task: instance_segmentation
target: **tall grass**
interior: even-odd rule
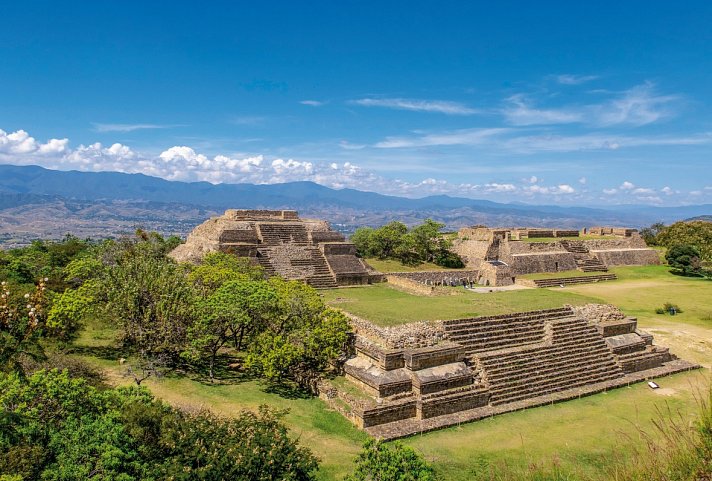
[[[548,462],[530,464],[527,468],[514,468],[505,462],[485,463],[472,467],[472,481],[660,481],[712,481],[712,381],[705,393],[699,391],[695,396],[698,407],[697,415],[692,418],[672,409],[667,404],[665,408],[659,408],[650,431],[636,425],[635,439],[629,435],[624,436],[618,454],[600,459],[600,469],[594,474],[589,471],[561,467],[555,456]]]

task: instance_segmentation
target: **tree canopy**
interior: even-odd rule
[[[404,265],[415,265],[425,262],[431,262],[446,267],[463,267],[462,259],[451,251],[452,243],[440,232],[445,225],[427,218],[423,223],[410,229],[401,222],[395,221],[378,228],[362,227],[356,230],[351,239],[360,255],[364,257],[377,257],[381,259],[393,259],[401,261]]]

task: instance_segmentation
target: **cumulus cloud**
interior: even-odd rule
[[[620,185],[619,189],[622,190],[633,190],[635,187],[635,185],[629,181],[625,181]]]
[[[527,193],[531,194],[552,195],[564,195],[573,194],[577,191],[573,187],[567,184],[560,184],[556,186],[549,186],[533,185],[524,187],[523,190]]]
[[[463,104],[458,102],[439,100],[408,99],[404,98],[363,98],[350,101],[350,103],[361,106],[370,107],[380,107],[403,110],[440,113],[450,115],[471,115],[479,112],[479,110],[471,108]]]
[[[517,190],[516,186],[508,183],[504,184],[496,183],[489,183],[485,185],[485,190],[489,192],[513,192]]]
[[[24,158],[31,157],[35,155],[42,156],[49,156],[64,153],[67,149],[68,143],[68,139],[51,139],[44,144],[37,141],[25,131],[21,130],[11,133],[7,133],[0,129],[0,156],[18,155]]]

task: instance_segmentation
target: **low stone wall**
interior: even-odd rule
[[[392,286],[411,294],[422,296],[429,296],[435,294],[435,286],[431,286],[420,283],[410,279],[398,276],[387,274],[386,277],[387,282]]]
[[[558,272],[562,271],[575,270],[577,267],[574,256],[568,252],[549,252],[551,253],[525,254],[520,254],[512,255],[509,265],[514,276],[518,275],[549,272]]]
[[[388,273],[389,277],[396,277],[413,281],[421,284],[436,285],[453,285],[451,284],[462,285],[462,281],[475,283],[478,275],[478,270],[449,270],[447,271],[428,271],[406,272],[398,272]]]
[[[638,265],[655,265],[660,264],[659,254],[655,251],[650,249],[627,249],[625,250],[591,250],[591,253],[596,255],[607,267],[615,266]]]
[[[379,327],[368,321],[351,314],[345,313],[350,320],[350,323],[355,333],[362,336],[380,346],[390,349],[416,348],[434,346],[447,339],[447,335],[444,330],[442,321],[415,322],[403,325],[388,327]]]
[[[416,400],[408,400],[402,402],[368,408],[363,410],[360,416],[362,425],[360,426],[363,428],[392,422],[415,417],[416,415]]]

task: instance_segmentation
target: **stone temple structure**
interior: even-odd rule
[[[627,317],[613,305],[588,304],[504,315],[415,323],[386,328],[376,326],[365,320],[352,316],[355,354],[344,365],[346,380],[340,386],[325,380],[319,396],[369,434],[380,438],[392,439],[484,418],[501,413],[572,399],[664,375],[694,369],[699,366],[677,358],[666,348],[655,345],[651,335],[638,329],[636,318]]]
[[[477,226],[460,230],[454,242],[453,250],[465,260],[468,268],[478,270],[478,283],[495,286],[511,285],[516,282],[517,276],[536,273],[553,273],[563,271],[601,272],[600,280],[608,280],[613,274],[605,274],[611,266],[660,264],[657,252],[649,248],[635,229],[603,227],[588,228],[581,231],[572,230],[508,228],[491,228]],[[590,275],[586,278],[591,281]]]
[[[263,266],[267,275],[278,275],[291,280],[301,280],[316,288],[328,288],[346,285],[366,284],[381,280],[382,276],[373,270],[361,259],[356,256],[355,246],[345,240],[343,235],[331,229],[328,222],[320,220],[301,219],[295,210],[228,210],[221,216],[212,218],[195,228],[189,235],[185,244],[179,246],[169,254],[180,262],[199,262],[206,253],[218,251],[232,253],[239,256],[251,258]]]

